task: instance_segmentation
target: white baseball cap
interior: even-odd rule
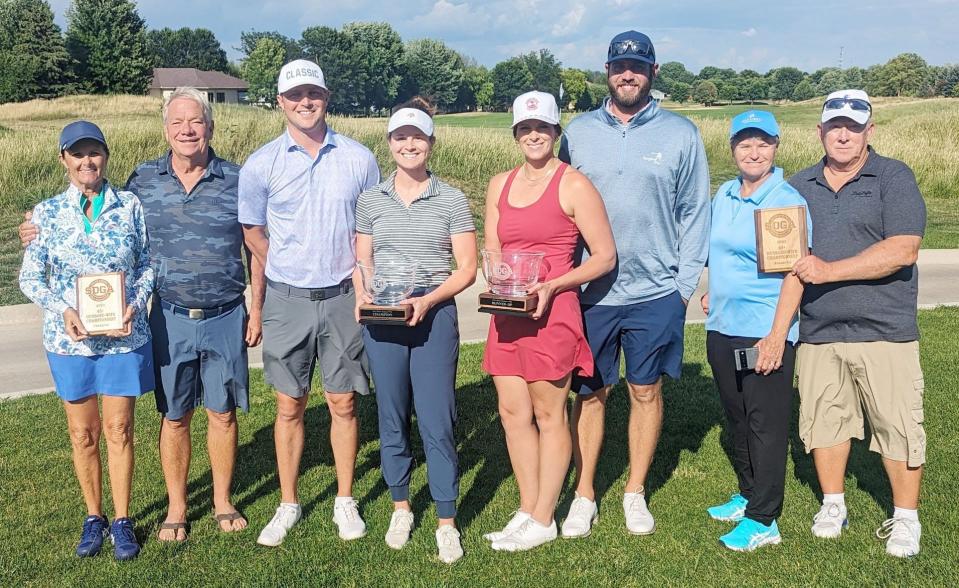
[[[555,125],[560,124],[560,113],[553,94],[537,91],[531,91],[518,96],[513,103],[513,127],[523,121],[531,119],[540,120]]]
[[[277,90],[280,95],[298,86],[305,85],[314,85],[326,89],[324,74],[318,65],[308,60],[298,59],[284,65],[281,69],[278,77]]]
[[[434,125],[432,118],[425,112],[417,108],[402,108],[393,113],[388,122],[387,133],[389,134],[401,127],[409,125],[415,127],[424,133],[427,137],[433,137]]]
[[[832,119],[840,117],[847,117],[859,124],[864,124],[870,119],[872,111],[871,103],[868,95],[864,90],[848,89],[830,93],[825,100],[820,122],[824,123]]]

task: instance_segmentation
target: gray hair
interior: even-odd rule
[[[169,106],[174,100],[182,98],[191,100],[198,104],[202,110],[204,119],[208,125],[213,125],[213,115],[212,108],[206,94],[192,87],[177,87],[174,91],[164,98],[162,109],[162,119],[165,124],[167,120]]]

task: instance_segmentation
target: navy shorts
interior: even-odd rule
[[[676,380],[680,377],[682,364],[686,307],[679,292],[674,292],[661,298],[645,302],[619,306],[595,305],[582,307],[586,336],[595,361],[594,375],[590,377],[575,376],[572,388],[582,395],[590,395],[602,387],[615,385],[619,381],[620,361],[620,351],[626,358],[626,381],[637,386],[653,384],[664,374]]]
[[[149,319],[153,338],[154,361],[157,385],[155,395],[158,411],[171,420],[178,420],[201,405],[214,412],[227,413],[239,407],[247,412],[249,377],[244,325],[246,316],[245,306],[241,304],[218,316],[197,320],[173,312],[154,299]]]

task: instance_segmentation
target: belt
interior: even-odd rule
[[[300,288],[277,282],[267,278],[267,283],[269,287],[283,294],[290,296],[309,299],[312,301],[319,301],[331,298],[348,293],[352,291],[352,282],[351,278],[344,279],[340,284],[321,288]]]
[[[232,310],[244,302],[244,296],[239,297],[223,306],[208,308],[189,308],[178,305],[159,299],[161,306],[177,315],[182,315],[194,320],[201,320],[216,317]]]

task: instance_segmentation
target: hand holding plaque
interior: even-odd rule
[[[758,270],[763,273],[791,271],[795,263],[808,252],[806,216],[806,206],[801,205],[789,207],[757,209],[754,213]]]
[[[490,290],[479,295],[479,311],[487,313],[531,317],[537,308],[538,296],[529,290],[538,282],[540,268],[543,261],[544,253],[520,251],[498,251],[482,250],[483,271]]]
[[[130,334],[129,312],[126,303],[124,273],[120,272],[81,275],[77,279],[76,289],[77,297],[77,315],[88,335],[126,336]]]
[[[357,263],[361,276],[364,293],[372,302],[359,305],[359,323],[364,324],[379,324],[405,326],[412,316],[412,305],[399,303],[408,298],[415,287],[416,265],[404,260],[385,260],[375,264],[371,261]]]

